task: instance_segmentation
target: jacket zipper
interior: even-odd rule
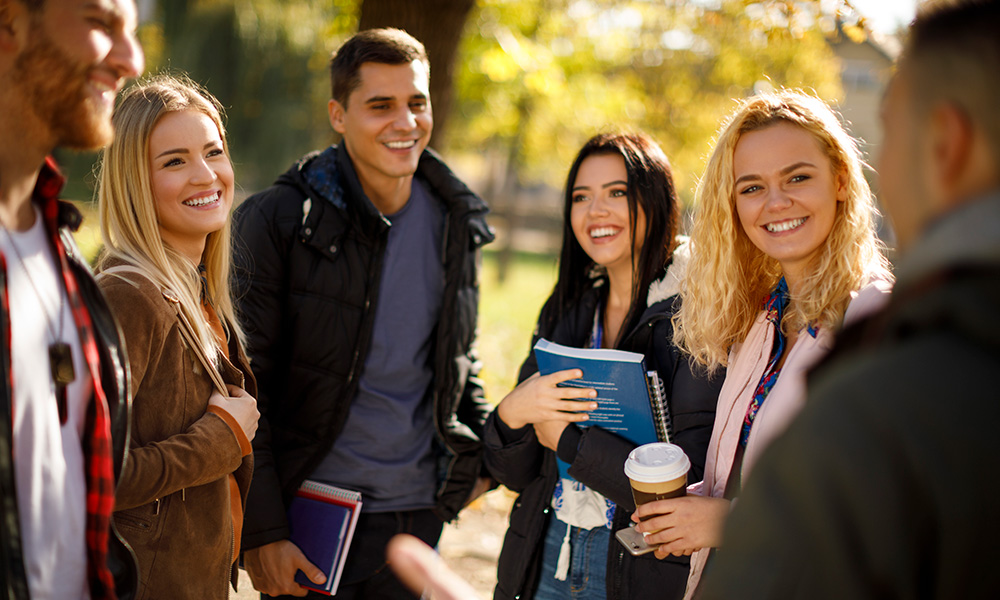
[[[227,556],[226,563],[227,568],[225,574],[222,598],[228,598],[229,594],[229,588],[231,584],[232,572],[233,566],[232,562],[235,549],[235,531],[232,517],[230,517],[230,550]],[[232,507],[230,510],[230,515],[232,515]]]
[[[441,318],[445,313],[445,305],[450,302],[453,306],[457,297],[457,285],[449,294],[448,277],[449,257],[448,246],[450,239],[452,215],[445,208],[444,225],[442,233],[441,255],[443,286],[442,307],[438,319],[435,363],[443,376],[434,378],[432,397],[435,430],[444,448],[450,454],[444,476],[436,492],[436,499],[441,498],[449,486],[458,457],[458,453],[452,448],[442,425],[449,419],[450,415],[444,415],[441,403],[441,395],[435,381],[453,381],[451,370],[453,366],[450,358],[453,353],[445,343],[444,334],[440,326]],[[446,506],[440,505],[442,509],[448,510]]]

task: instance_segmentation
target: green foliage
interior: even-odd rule
[[[164,67],[184,70],[214,93],[227,108],[228,126],[237,180],[249,193],[269,184],[303,153],[329,145],[332,135],[326,117],[326,101],[329,97],[326,68],[330,54],[356,26],[356,2],[344,0],[301,1],[265,0],[202,0],[192,2],[182,16],[168,16],[170,11],[164,8]],[[176,21],[182,24],[175,29],[167,25]]]
[[[455,130],[463,133],[450,138],[451,151],[482,153],[483,148],[504,148],[503,154],[512,157],[521,185],[541,181],[558,186],[574,154],[586,138],[599,131],[617,128],[645,130],[658,140],[672,160],[680,193],[689,200],[695,175],[701,172],[711,139],[722,117],[734,107],[733,99],[748,95],[763,82],[774,87],[805,87],[832,101],[840,95],[838,64],[824,37],[824,16],[819,2],[720,0],[615,1],[607,0],[481,0],[478,12],[470,22],[456,71],[459,102]]]

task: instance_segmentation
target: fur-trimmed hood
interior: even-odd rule
[[[668,266],[664,275],[661,279],[654,281],[649,288],[647,298],[647,307],[673,296],[677,295],[680,291],[682,281],[686,273],[690,257],[690,249],[689,236],[676,236],[677,246],[674,250],[671,262]]]

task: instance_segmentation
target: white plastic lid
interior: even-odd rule
[[[643,445],[636,448],[631,452],[624,466],[625,475],[633,480],[646,483],[655,483],[673,480],[687,473],[691,466],[689,458],[679,446],[668,443],[657,442]]]

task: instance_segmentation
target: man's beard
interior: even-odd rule
[[[88,82],[89,73],[95,66],[81,64],[54,45],[38,23],[32,27],[31,40],[27,48],[16,60],[12,75],[14,84],[22,89],[28,109],[46,126],[54,137],[56,145],[81,150],[90,150],[102,147],[111,142],[113,135],[109,112],[90,92]]]

